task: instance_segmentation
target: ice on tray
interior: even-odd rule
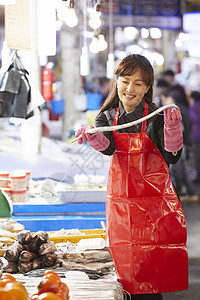
[[[76,251],[82,251],[90,249],[101,249],[105,248],[105,240],[102,238],[93,238],[89,239],[81,239],[77,244]]]
[[[80,174],[76,174],[74,177],[74,181],[76,185],[98,185],[103,184],[103,183],[105,180],[105,176],[99,175]]]

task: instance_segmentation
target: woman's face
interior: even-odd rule
[[[119,98],[122,102],[125,111],[130,112],[134,110],[139,104],[142,100],[144,96],[148,91],[150,86],[145,84],[142,78],[141,71],[137,70],[133,75],[129,76],[119,76],[117,83],[118,94]]]

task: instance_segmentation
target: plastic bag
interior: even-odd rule
[[[28,73],[20,61],[16,51],[14,54],[12,57],[11,63],[7,70],[0,73],[0,117],[11,117],[26,118],[28,117],[27,112],[27,107],[30,101],[30,94],[31,88],[27,77]]]

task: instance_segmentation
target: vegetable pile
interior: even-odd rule
[[[0,280],[0,299],[3,300],[30,300],[28,299],[35,300],[66,300],[70,299],[69,294],[69,288],[65,283],[61,281],[60,276],[55,272],[51,270],[46,270],[42,277],[42,279],[38,286],[36,293],[30,296],[26,288],[22,283],[17,281],[14,276],[8,273],[3,273]]]

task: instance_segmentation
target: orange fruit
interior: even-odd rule
[[[60,277],[57,272],[56,272],[52,270],[46,270],[43,275],[43,276],[46,275],[51,274],[55,275],[60,278]]]
[[[54,282],[44,278],[40,283],[38,286],[38,293],[39,295],[43,293],[48,292],[57,293],[59,289],[58,285],[54,283]]]
[[[10,282],[16,282],[16,279],[14,278],[15,277],[8,273],[3,273],[1,277],[1,280],[6,284]]]
[[[65,300],[69,299],[69,289],[67,285],[63,282],[61,282],[59,288],[58,292],[56,294],[61,298],[59,299]]]
[[[45,274],[43,275],[43,279],[41,280],[46,280],[44,281],[48,280],[54,283],[55,283],[55,285],[59,286],[61,282],[61,280],[59,276],[55,274],[52,274],[48,273],[50,274]]]
[[[3,300],[15,300],[13,296],[9,294],[8,290],[6,289],[8,288],[0,288],[0,299]]]
[[[13,296],[14,300],[28,300],[29,298],[27,291],[23,284],[22,284],[19,282],[10,282],[6,284],[6,288],[7,288],[9,294]]]
[[[14,282],[14,281],[8,278],[4,278],[6,279],[2,279],[2,282],[6,283],[5,284],[6,286],[6,284]]]
[[[0,281],[0,288],[5,287],[6,284],[7,283],[1,280]]]
[[[45,292],[47,293],[43,293],[38,296],[38,300],[60,300],[60,299],[56,294],[49,292]]]
[[[9,273],[3,273],[1,277],[2,280],[6,279],[5,280],[15,281],[17,280],[13,277],[15,276],[13,276]]]

